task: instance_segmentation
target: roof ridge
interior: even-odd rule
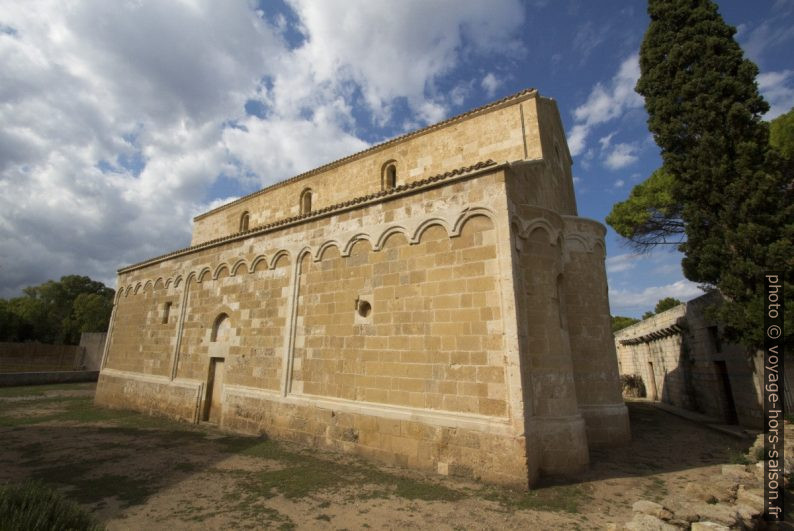
[[[180,249],[117,269],[118,274],[130,271],[165,260],[169,258],[190,253],[204,248],[208,248],[227,241],[270,231],[279,227],[306,220],[325,216],[333,212],[378,199],[429,185],[449,178],[467,174],[498,165],[492,158],[467,166],[457,168],[444,173],[406,183],[397,187],[361,196],[303,214],[280,219],[270,223],[254,227],[249,229]]]
[[[444,127],[452,123],[490,109],[497,107],[515,99],[538,92],[533,88],[527,88],[498,100],[494,101],[441,121],[390,139],[355,153],[327,163],[315,168],[289,178],[277,182],[225,204],[221,205],[194,217],[194,221],[201,219],[211,214],[229,207],[266,192],[322,172],[353,159],[409,138],[426,133],[434,129]]]

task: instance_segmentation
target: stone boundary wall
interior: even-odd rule
[[[0,373],[32,372],[49,371],[70,371],[82,369],[84,363],[85,351],[83,347],[75,345],[57,345],[37,343],[22,343],[0,342]]]
[[[79,345],[85,349],[85,355],[83,361],[83,365],[86,370],[97,371],[100,369],[102,355],[104,350],[107,332],[97,332],[95,333],[82,333]]]
[[[722,327],[708,317],[708,307],[721,303],[719,292],[711,292],[616,332],[614,336],[620,375],[637,375],[641,377],[647,397],[699,412],[727,423],[736,423],[755,428],[761,427],[761,380],[763,372],[763,352],[749,353],[741,346],[725,342],[721,339]]]
[[[99,371],[65,371],[4,373],[0,374],[0,387],[9,387],[33,385],[39,385],[65,383],[94,382],[98,380]]]

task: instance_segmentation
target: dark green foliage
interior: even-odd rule
[[[612,316],[612,329],[613,333],[632,325],[640,321],[640,320],[635,318],[623,316]]]
[[[78,344],[81,332],[103,332],[107,330],[113,303],[114,290],[85,276],[70,275],[62,277],[60,281],[49,281],[37,286],[28,287],[23,290],[24,296],[6,300],[0,299],[0,341],[39,341],[45,343]]]
[[[647,251],[659,244],[681,243],[684,232],[684,226],[681,216],[681,206],[673,197],[674,177],[662,169],[657,169],[647,180],[633,188],[627,200],[615,204],[606,221],[617,233],[624,237],[635,250]]]
[[[644,320],[654,316],[655,314],[655,312],[648,310],[650,311],[646,311],[642,316],[641,319]]]
[[[649,117],[649,126],[661,151],[665,170],[674,177],[673,200],[681,206],[681,216],[686,228],[686,241],[679,248],[686,254],[682,264],[685,276],[691,280],[719,288],[729,301],[720,308],[720,318],[726,323],[726,338],[756,348],[762,341],[763,272],[770,270],[783,270],[788,286],[786,299],[792,300],[791,293],[794,222],[791,177],[780,154],[769,146],[769,125],[760,119],[769,107],[759,94],[755,80],[758,68],[744,57],[733,37],[735,29],[724,23],[714,3],[709,0],[649,0],[651,22],[642,44],[640,56],[641,75],[636,89],[644,98]],[[788,311],[786,329],[790,338],[794,323]]]
[[[635,186],[627,200],[615,204],[605,220],[617,233],[626,239],[628,244],[636,251],[646,252],[661,244],[681,244],[685,236],[685,226],[681,217],[682,205],[674,199],[675,178],[661,167],[655,171],[647,180]],[[794,174],[794,108],[787,113],[776,118],[770,122],[769,142],[782,158],[789,175]]]
[[[770,122],[770,143],[784,159],[790,161],[794,160],[794,107],[788,112],[779,116]]]
[[[68,500],[56,491],[40,483],[28,481],[20,485],[9,485],[0,487],[0,531],[31,530],[29,531],[96,530],[102,529],[89,514],[73,502]]]
[[[683,303],[681,301],[672,297],[666,297],[658,301],[654,309],[655,314],[658,314],[667,310],[675,307]]]

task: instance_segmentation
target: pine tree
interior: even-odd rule
[[[640,56],[641,75],[636,90],[644,96],[649,118],[648,124],[661,151],[665,170],[674,177],[673,199],[682,207],[681,216],[686,228],[686,242],[679,247],[686,254],[682,264],[685,276],[691,280],[719,288],[728,300],[719,315],[726,322],[729,339],[741,341],[748,346],[759,346],[762,339],[763,272],[770,270],[783,270],[791,293],[794,224],[791,179],[775,150],[770,149],[768,124],[760,119],[769,107],[760,95],[755,80],[758,68],[743,56],[742,50],[733,38],[736,30],[725,23],[711,0],[650,0],[648,9],[651,21],[642,44]],[[786,319],[787,336],[792,333],[791,319]]]

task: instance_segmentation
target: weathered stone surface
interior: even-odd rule
[[[635,514],[631,521],[624,525],[624,529],[632,531],[676,531],[681,528],[669,524],[658,518],[653,516],[641,513],[635,513]]]
[[[737,503],[743,504],[750,507],[758,513],[762,512],[764,508],[764,500],[763,496],[764,494],[763,489],[757,488],[747,488],[741,484],[738,489],[736,499]]]
[[[666,520],[672,517],[672,513],[660,504],[646,500],[641,500],[634,503],[632,507],[634,512],[641,513],[661,519]]]
[[[691,527],[691,531],[730,531],[730,528],[725,526],[718,523],[706,521],[700,522],[694,522]]]
[[[334,162],[195,217],[192,247],[123,268],[96,399],[99,404],[165,414],[194,422],[208,420],[230,430],[271,436],[358,454],[386,462],[524,487],[542,473],[573,473],[587,466],[590,446],[626,443],[630,438],[627,410],[621,399],[607,297],[603,225],[577,216],[570,157],[556,104],[534,91],[524,91],[504,100]]]
[[[696,504],[695,510],[700,519],[714,522],[731,527],[736,525],[739,519],[739,515],[736,507],[731,505],[723,504]]]
[[[722,465],[721,472],[723,477],[736,481],[751,480],[753,474],[748,469],[746,465],[733,464],[731,465]]]

